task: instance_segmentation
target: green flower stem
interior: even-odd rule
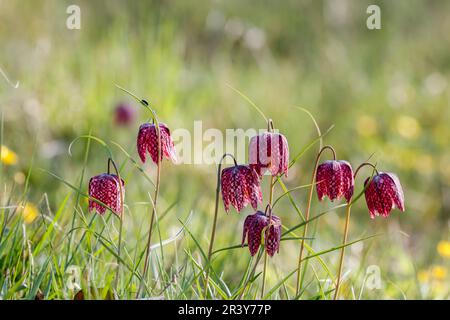
[[[318,165],[320,158],[323,152],[328,149],[333,153],[334,160],[336,160],[336,152],[332,147],[327,145],[327,146],[322,147],[318,153],[316,158],[312,176],[311,180],[309,193],[307,207],[305,217],[305,221],[308,221],[310,218],[310,212],[316,176]],[[296,296],[298,296],[300,291],[302,274],[302,269],[301,269],[303,257],[305,239],[307,235],[308,224],[307,222],[304,226],[302,238],[300,248],[298,261],[297,272],[296,292]]]

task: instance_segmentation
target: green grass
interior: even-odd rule
[[[203,128],[266,128],[264,118],[272,118],[276,127],[288,137],[291,156],[289,178],[282,177],[275,182],[274,210],[284,223],[280,253],[269,260],[264,299],[332,299],[344,222],[345,204],[313,199],[310,221],[303,221],[315,155],[322,144],[333,145],[340,159],[347,159],[355,166],[369,158],[382,170],[398,173],[405,191],[406,213],[393,212],[389,219],[370,220],[363,196],[353,206],[341,297],[347,299],[449,299],[449,261],[435,250],[439,240],[449,240],[449,105],[450,46],[445,42],[449,4],[444,1],[427,2],[422,0],[377,1],[382,9],[382,30],[370,31],[365,28],[365,10],[370,1],[349,1],[345,18],[340,20],[330,1],[244,2],[240,1],[136,2],[109,1],[106,7],[102,2],[78,1],[82,11],[82,30],[70,31],[65,28],[66,3],[49,0],[38,3],[0,2],[0,20],[11,27],[0,29],[0,67],[12,82],[21,82],[16,90],[0,76],[1,143],[17,153],[18,161],[15,165],[0,164],[0,299],[71,299],[82,288],[85,298],[100,299],[109,298],[134,299],[141,279],[156,177],[155,166],[141,163],[136,151],[137,126],[149,118],[149,113],[116,87],[117,83],[149,101],[160,119],[172,129],[185,128],[192,131],[194,120],[203,120]],[[203,299],[205,267],[211,265],[208,299],[260,299],[263,264],[250,256],[247,247],[240,247],[243,221],[252,210],[226,214],[220,202],[213,261],[206,260],[214,209],[216,166],[176,165],[163,161],[161,187],[153,235],[150,266],[142,296],[146,298]],[[114,159],[126,184],[124,227],[121,255],[117,257],[119,220],[108,211],[103,217],[87,212],[87,184],[90,177],[105,171],[108,157]],[[266,36],[261,49],[251,49],[242,37],[238,42],[227,31],[226,21],[239,21],[248,32],[254,26]],[[128,128],[117,128],[112,121],[113,107],[120,101],[130,102],[138,109],[138,120]],[[308,222],[302,291],[295,297],[296,270],[301,234]],[[381,289],[370,289],[369,265],[380,267]],[[36,205],[39,215],[30,223],[25,223],[22,211],[27,202]],[[121,264],[117,287],[113,287],[118,258]],[[264,200],[268,198],[268,178],[262,184]],[[363,177],[357,179],[355,192],[362,192]],[[79,289],[70,284],[77,272]]]

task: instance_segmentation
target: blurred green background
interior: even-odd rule
[[[348,251],[345,270],[349,271],[357,296],[367,267],[374,264],[380,267],[383,289],[363,291],[363,298],[449,298],[449,292],[449,239],[450,185],[450,153],[449,144],[450,2],[442,0],[352,1],[267,1],[12,1],[0,0],[0,66],[12,81],[21,83],[16,90],[0,77],[0,106],[3,119],[2,143],[18,155],[16,164],[2,166],[1,194],[3,203],[8,196],[18,202],[25,193],[26,200],[39,206],[45,193],[53,210],[71,190],[38,168],[49,170],[76,185],[82,173],[85,140],[75,142],[71,157],[67,148],[74,138],[90,133],[106,141],[118,141],[136,160],[135,140],[139,124],[147,119],[147,113],[113,85],[118,84],[151,101],[160,117],[171,129],[182,128],[193,130],[193,120],[203,120],[203,128],[265,128],[264,120],[229,85],[235,87],[252,99],[287,137],[292,156],[318,136],[311,119],[294,106],[306,107],[316,118],[322,131],[336,125],[323,141],[336,147],[338,158],[350,160],[354,167],[371,156],[380,170],[394,172],[399,176],[405,193],[406,213],[394,211],[389,218],[371,220],[363,199],[354,206],[349,239],[380,233],[384,235],[351,247]],[[174,205],[161,223],[161,238],[168,238],[180,225],[179,221],[193,211],[190,229],[207,248],[214,206],[215,166],[173,165],[165,161],[162,170],[161,211]],[[128,246],[136,246],[134,239],[147,229],[149,208],[138,203],[147,200],[152,185],[128,162],[122,170],[127,186],[126,202],[130,209],[125,225]],[[317,250],[340,244],[345,211],[338,210],[321,218],[317,224],[313,247]],[[240,243],[243,219],[252,210],[226,215],[221,204],[216,248]],[[297,266],[298,242],[286,240],[277,256],[270,260],[268,283],[273,284]],[[242,249],[227,252],[216,259],[215,266],[230,283],[238,282],[247,262],[248,250]],[[309,183],[317,146],[313,145],[292,169],[286,183],[290,188]],[[139,112],[139,118],[129,128],[117,128],[113,121],[114,107],[121,101],[130,102]],[[88,178],[106,170],[107,153],[93,141],[85,174],[85,186]],[[299,219],[286,196],[278,206],[276,212],[287,226],[297,224]],[[381,7],[381,31],[366,28],[367,6],[375,3]],[[81,7],[81,30],[68,30],[66,9],[71,3]],[[293,193],[296,202],[304,211],[307,193],[304,189]],[[314,196],[313,214],[332,206],[327,200],[319,204]],[[68,209],[59,225],[69,227],[73,212]],[[186,236],[179,245],[178,254],[192,244]],[[333,266],[337,264],[337,252],[323,258]],[[125,160],[123,153],[111,144],[114,154],[120,162]],[[153,178],[154,166],[147,164],[143,167]],[[364,176],[356,180],[356,189],[361,190]],[[26,175],[32,166],[32,173],[26,190]]]

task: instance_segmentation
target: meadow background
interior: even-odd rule
[[[450,2],[442,0],[354,1],[333,0],[323,1],[12,1],[0,0],[0,66],[13,82],[21,82],[16,90],[0,77],[0,95],[2,159],[0,181],[0,298],[5,299],[71,299],[79,289],[67,285],[75,266],[81,267],[80,285],[87,298],[109,298],[117,259],[110,250],[117,241],[118,221],[108,213],[103,218],[87,212],[87,199],[48,172],[86,192],[89,178],[106,170],[107,154],[103,145],[92,139],[79,138],[67,152],[73,139],[90,133],[108,144],[126,182],[123,260],[138,272],[137,260],[144,247],[149,220],[151,184],[116,143],[120,145],[153,180],[156,166],[139,162],[135,141],[139,124],[147,121],[147,112],[113,85],[118,84],[151,101],[160,119],[172,128],[192,129],[194,120],[203,120],[203,128],[263,128],[267,125],[249,103],[227,85],[237,88],[258,105],[288,139],[292,156],[298,153],[318,137],[311,119],[294,106],[304,107],[314,115],[323,133],[334,125],[323,141],[336,147],[338,158],[349,160],[355,167],[370,156],[380,170],[394,172],[400,177],[405,194],[406,213],[394,211],[389,218],[371,220],[363,198],[353,206],[349,241],[380,233],[381,235],[348,247],[344,271],[349,272],[341,292],[344,299],[449,299],[450,290],[449,271],[450,153],[449,101],[450,45]],[[194,262],[204,263],[198,245],[207,251],[213,216],[216,166],[199,165],[173,165],[164,160],[157,226],[152,243],[173,237],[187,220],[186,230],[175,240],[154,251],[149,281],[153,289],[145,296],[169,299],[202,298],[200,271]],[[296,268],[299,241],[282,241],[280,253],[269,260],[266,290],[282,283],[268,298],[293,299],[296,275],[282,279]],[[251,260],[247,248],[224,251],[216,255],[212,265],[222,282],[212,289],[216,298],[231,298]],[[337,250],[309,260],[301,299],[330,298],[325,280],[336,273],[338,254]],[[345,211],[341,208],[325,214],[310,227],[311,247],[317,252],[337,246],[341,242]],[[248,207],[240,214],[225,214],[221,202],[215,249],[240,244],[243,220],[253,211]],[[319,143],[315,143],[298,160],[284,181],[288,188],[308,184]],[[129,128],[118,127],[113,123],[114,108],[121,100],[132,104],[139,116]],[[288,197],[283,197],[274,210],[288,228],[301,222]],[[128,268],[122,267],[119,288],[120,298],[134,298],[138,280]],[[377,3],[382,9],[382,30],[366,29],[367,5]],[[72,3],[81,7],[81,30],[66,29],[66,7]],[[380,268],[381,288],[372,290],[365,287],[366,269],[373,264]],[[306,205],[307,189],[292,191],[292,201],[303,211]],[[319,204],[314,194],[312,216],[334,206],[327,200]],[[257,278],[245,298],[256,297],[261,283]],[[356,180],[356,190],[362,190],[363,176]],[[284,193],[278,185],[274,197]]]

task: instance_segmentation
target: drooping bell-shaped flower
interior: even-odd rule
[[[280,218],[272,214],[271,219],[269,226],[266,230],[265,237],[265,247],[268,254],[268,255],[272,257],[275,253],[276,251],[278,254],[281,238],[281,229],[282,227]]]
[[[273,177],[282,174],[288,175],[289,157],[289,149],[287,140],[285,136],[279,133],[271,132],[266,132],[250,138],[249,149],[249,162],[261,177],[268,169]]]
[[[271,215],[271,220],[264,212],[258,211],[251,215],[247,216],[244,222],[242,244],[243,246],[247,237],[248,246],[250,253],[253,257],[257,253],[262,241],[262,233],[265,228],[264,241],[265,249],[269,256],[273,256],[277,251],[278,253],[281,237],[281,221],[276,215]]]
[[[392,209],[397,208],[401,211],[405,211],[403,191],[399,179],[395,174],[381,172],[373,176],[372,180],[368,177],[364,183],[365,189],[365,196],[367,205],[372,219],[376,216],[380,215],[384,217],[388,217]]]
[[[124,185],[124,181],[120,179],[121,183],[121,187],[119,184],[119,179],[116,175],[104,173],[96,176],[92,177],[89,182],[89,196],[99,201],[104,204],[101,204],[89,198],[89,211],[96,210],[99,214],[104,214],[108,206],[115,214],[120,215],[123,207],[122,198],[124,198],[125,190]]]
[[[354,179],[352,167],[349,162],[341,160],[329,160],[319,165],[317,169],[316,178],[317,183],[316,186],[318,197],[320,201],[326,196],[332,201],[336,199],[339,200],[343,195],[348,203],[353,195],[354,185]]]
[[[222,198],[224,203],[225,211],[229,212],[230,203],[239,212],[250,203],[252,207],[256,210],[259,202],[262,202],[262,195],[259,178],[254,169],[246,165],[236,165],[234,166],[223,169],[221,175],[221,184]]]
[[[135,110],[131,105],[124,103],[119,103],[115,109],[114,112],[114,120],[116,124],[122,126],[126,126],[132,123],[135,118],[136,111]]]
[[[158,158],[158,138],[156,125],[151,123],[145,123],[140,126],[137,139],[137,145],[138,153],[143,163],[145,163],[146,159],[146,153],[149,153],[154,163],[159,163]],[[159,122],[161,147],[160,158],[159,160],[162,161],[164,155],[168,160],[169,158],[172,162],[176,162],[176,154],[173,141],[170,134],[170,131],[166,125]]]

